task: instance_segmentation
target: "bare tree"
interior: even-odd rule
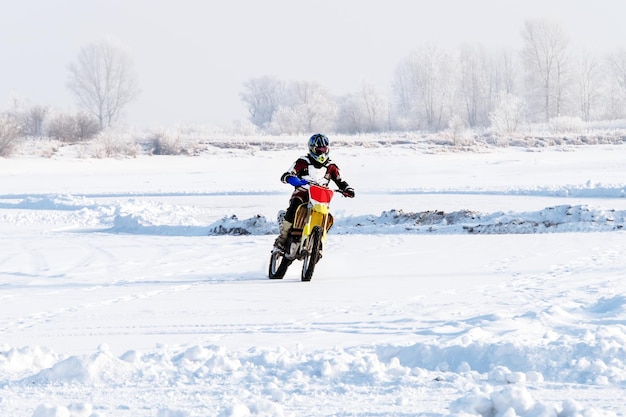
[[[489,102],[489,66],[486,52],[481,48],[467,45],[461,48],[459,56],[459,79],[458,94],[463,106],[466,121],[469,127],[484,126],[488,124]]]
[[[576,90],[577,90],[579,109],[582,120],[586,121],[590,121],[600,100],[602,79],[602,65],[600,60],[594,54],[587,52],[583,52],[578,60]]]
[[[402,106],[401,111],[406,113],[400,117],[418,118],[421,124],[431,130],[437,130],[447,125],[453,89],[453,81],[451,61],[450,56],[435,45],[429,44],[413,52],[397,66],[393,86],[394,104]]]
[[[52,137],[64,142],[72,143],[92,138],[102,130],[99,125],[98,120],[91,114],[84,112],[77,112],[76,114],[64,113],[55,114],[50,119],[48,126],[48,136]]]
[[[606,77],[607,90],[603,98],[604,116],[609,119],[616,119],[623,118],[626,113],[624,109],[626,106],[626,49],[621,47],[607,55],[606,64]]]
[[[401,129],[419,128],[418,116],[418,112],[416,108],[416,86],[415,86],[412,61],[410,58],[406,58],[396,66],[391,86],[391,93],[390,102],[392,117],[395,126]]]
[[[300,119],[299,124],[300,132],[326,131],[330,129],[335,121],[337,110],[335,100],[331,93],[325,88],[317,82],[297,81],[290,84],[288,90],[289,90],[293,109]]]
[[[370,131],[381,131],[385,125],[388,114],[388,107],[386,101],[381,93],[371,82],[363,81],[358,92],[358,98],[366,117],[366,128]]]
[[[250,121],[255,125],[261,128],[272,122],[274,114],[285,99],[285,83],[274,77],[264,76],[265,77],[251,79],[244,83],[244,91],[240,93],[241,99],[246,103],[250,117]]]
[[[608,60],[610,71],[612,78],[618,85],[622,94],[626,97],[626,49],[620,48],[608,56]]]
[[[564,91],[566,80],[568,59],[567,52],[569,40],[559,25],[554,22],[542,19],[526,20],[522,33],[524,44],[522,55],[527,72],[530,87],[539,92],[543,102],[542,106],[545,122],[549,121],[550,117],[559,115],[562,109],[564,97]]]
[[[348,133],[360,133],[381,131],[385,125],[387,114],[387,106],[384,99],[375,86],[368,82],[363,81],[360,86],[359,90],[355,93],[346,95],[340,100],[338,130]]]
[[[525,102],[519,97],[505,93],[500,98],[495,108],[489,115],[493,131],[500,134],[508,135],[516,133],[526,121],[526,116],[527,110]]]
[[[16,144],[20,136],[20,125],[11,117],[6,115],[0,114],[0,156],[3,157],[9,156],[13,151]]]
[[[512,49],[503,48],[495,52],[494,57],[493,69],[491,73],[490,92],[490,96],[491,100],[498,101],[501,96],[505,94],[516,94],[519,80],[519,61],[517,58],[517,52]]]
[[[38,105],[34,105],[27,109],[27,113],[25,115],[25,119],[23,127],[23,133],[27,136],[42,136],[44,133],[43,126],[49,110],[48,106]]]
[[[137,97],[139,92],[131,58],[125,50],[108,41],[103,40],[85,46],[81,49],[76,62],[69,65],[70,76],[67,84],[69,88],[76,96],[82,107],[89,113],[97,117],[101,128],[109,127],[117,120],[125,106]]]
[[[21,128],[21,135],[35,137],[44,135],[43,129],[44,131],[43,125],[49,111],[48,107],[43,105],[33,104],[27,99],[23,99],[16,97],[12,97],[12,109],[8,112],[11,115]]]

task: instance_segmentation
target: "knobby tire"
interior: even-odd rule
[[[272,252],[270,262],[268,274],[270,279],[282,279],[286,273],[287,270],[293,261],[294,260],[289,260],[280,252]]]
[[[315,226],[313,229],[309,238],[310,239],[309,246],[309,250],[303,261],[303,266],[301,278],[302,281],[310,281],[312,278],[316,264],[319,259],[319,251],[321,247],[322,230],[320,226]]]

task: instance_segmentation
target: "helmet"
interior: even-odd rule
[[[309,156],[321,164],[325,163],[328,159],[329,151],[329,141],[327,136],[318,133],[310,137],[308,143],[309,152]]]

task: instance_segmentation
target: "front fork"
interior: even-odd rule
[[[321,226],[322,232],[322,242],[325,242],[327,233],[334,221],[333,217],[329,212],[328,207],[319,204],[310,207],[306,202],[298,207],[287,244],[288,253],[284,256],[291,259],[300,259],[306,254],[309,238],[315,226]]]

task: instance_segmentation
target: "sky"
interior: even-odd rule
[[[371,82],[385,92],[392,80],[394,68],[411,50],[429,42],[451,49],[466,43],[483,45],[489,48],[520,47],[522,25],[526,18],[549,18],[560,24],[578,49],[609,51],[626,43],[626,29],[621,20],[626,7],[622,1],[542,0],[426,0],[320,0],[312,2],[290,0],[234,0],[228,1],[182,0],[0,0],[0,52],[3,64],[0,70],[0,110],[8,109],[15,98],[68,111],[76,110],[77,103],[66,86],[69,65],[75,61],[81,47],[102,39],[110,39],[128,48],[142,93],[126,109],[124,123],[141,127],[170,127],[183,124],[229,127],[234,121],[247,118],[247,111],[240,97],[244,81],[263,76],[274,76],[286,81],[316,81],[338,95],[354,92],[363,81]]]

